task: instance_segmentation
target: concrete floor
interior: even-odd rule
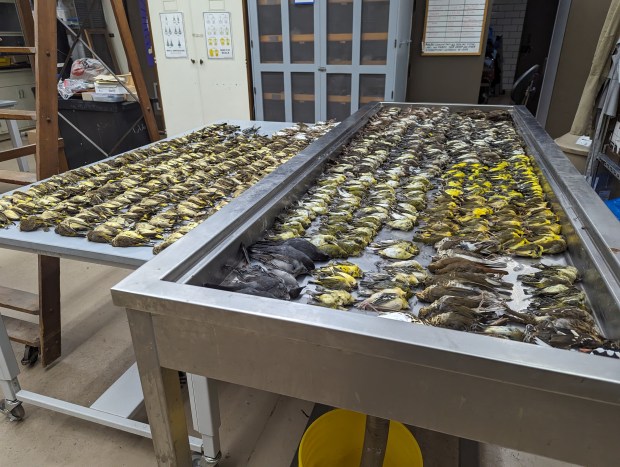
[[[126,270],[62,259],[61,265],[63,357],[45,370],[38,364],[31,368],[21,367],[20,384],[25,389],[82,405],[89,405],[135,361],[125,311],[112,305],[109,289],[128,274]],[[26,418],[21,422],[10,422],[4,417],[0,418],[0,466],[151,466],[155,464],[151,440],[25,404]],[[289,466],[313,405],[308,402],[229,384],[221,383],[219,389],[222,419],[221,438],[223,458],[219,466],[285,467]],[[36,292],[36,255],[0,249],[0,285]],[[414,430],[422,448],[426,467],[457,466],[454,438],[422,430]],[[491,446],[482,446],[480,465],[498,467],[534,466],[547,467],[569,467],[567,464]],[[14,349],[17,359],[21,359],[24,346],[15,344]],[[16,162],[0,163],[2,169],[16,169]],[[0,185],[1,192],[12,187]],[[3,314],[11,315],[10,310],[1,310]],[[0,150],[8,145],[0,142]]]

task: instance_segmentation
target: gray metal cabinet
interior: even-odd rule
[[[34,78],[31,69],[0,70],[0,100],[9,100],[17,102],[14,109],[31,110],[35,110],[35,101],[32,89],[34,86]],[[35,125],[33,121],[17,121],[19,129],[31,128]],[[0,135],[8,133],[8,129],[4,120],[0,120]]]
[[[413,4],[413,0],[250,0],[248,4],[254,100],[257,120],[314,122],[329,119],[342,120],[365,104],[378,101],[405,100]]]

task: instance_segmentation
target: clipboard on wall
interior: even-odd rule
[[[469,56],[482,55],[484,48],[483,40],[486,26],[486,17],[489,4],[489,0],[426,0],[426,6],[423,37],[422,42],[422,56],[455,56],[462,55]]]

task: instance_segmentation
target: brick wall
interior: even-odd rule
[[[490,25],[493,29],[495,35],[503,35],[503,55],[504,53],[502,84],[505,90],[510,90],[514,82],[517,61],[521,38],[522,30],[527,4],[527,0],[493,0]]]

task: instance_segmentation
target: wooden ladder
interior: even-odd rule
[[[63,141],[58,136],[57,49],[56,0],[34,0],[34,19],[30,6],[30,0],[15,0],[26,43],[25,47],[0,47],[0,53],[19,55],[31,55],[30,62],[35,75],[35,111],[0,109],[0,119],[25,120],[36,120],[36,144],[24,146],[0,152],[0,162],[34,154],[36,161],[36,173],[0,170],[0,181],[17,185],[28,185],[38,180],[42,180],[67,170]],[[34,363],[40,354],[42,366],[47,366],[61,356],[60,258],[38,254],[38,294],[31,293],[0,286],[0,307],[8,308],[25,314],[38,315],[38,325],[25,320],[2,316],[11,340],[25,344],[26,349],[22,363]],[[138,96],[150,137],[154,141],[159,139],[157,127],[124,8],[121,0],[111,0],[113,9]]]

